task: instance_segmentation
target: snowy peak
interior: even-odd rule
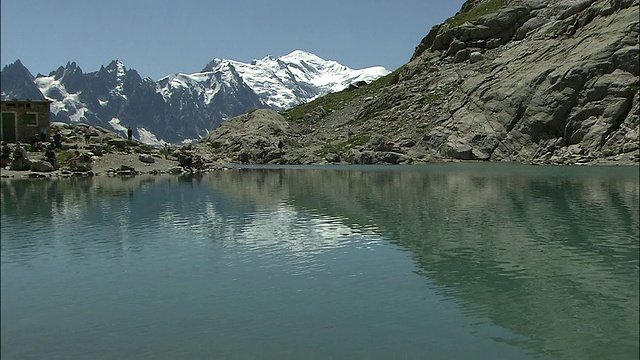
[[[224,60],[225,59],[215,58],[205,66],[201,72],[210,72],[212,71],[220,65]]]
[[[323,59],[311,53],[300,50],[295,50],[289,54],[279,57],[268,55],[259,60],[254,60],[249,63],[217,58],[213,60],[204,68],[203,72],[217,71],[224,72],[228,69],[236,71],[243,81],[271,107],[276,110],[281,111],[309,101],[332,92],[341,91],[353,83],[361,81],[370,82],[389,73],[384,67],[373,67],[357,70],[351,69],[335,61]]]
[[[324,60],[313,54],[301,50],[297,50],[280,58],[296,76],[305,77],[314,85],[324,87],[329,87],[331,92],[342,90],[352,83],[358,81],[363,81],[370,82],[382,76],[386,75],[390,72],[381,66],[373,67],[357,70],[351,69],[333,60]]]

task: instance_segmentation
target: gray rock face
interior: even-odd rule
[[[385,86],[360,87],[361,95],[350,97],[338,108],[330,108],[321,101],[305,105],[306,117],[295,116],[293,111],[284,112],[286,119],[272,114],[269,122],[255,115],[246,115],[245,121],[234,119],[234,128],[223,126],[209,135],[207,142],[221,153],[218,158],[231,161],[273,163],[318,163],[339,161],[362,164],[377,163],[418,163],[436,160],[515,161],[546,164],[633,163],[639,160],[640,75],[639,54],[640,33],[638,0],[505,0],[502,7],[486,12],[482,6],[496,4],[491,0],[469,0],[455,17],[434,27],[418,46],[410,62],[390,76]],[[279,137],[298,147],[288,147],[276,157],[259,144],[273,144]],[[389,149],[382,145],[388,141],[394,143]],[[276,123],[279,132],[272,130]]]
[[[288,122],[278,113],[270,109],[258,109],[226,121],[217,129],[206,136],[201,142],[212,149],[213,155],[224,162],[237,163],[280,163],[285,153],[278,145],[284,138],[290,136]]]
[[[479,57],[458,65],[452,64],[448,56],[437,56],[443,45],[436,43],[415,57],[409,67],[431,66],[431,71],[406,82],[410,83],[423,82],[435,87],[448,87],[451,92],[447,99],[448,106],[439,106],[444,115],[432,121],[426,131],[430,140],[422,144],[446,157],[461,159],[517,160],[547,162],[554,156],[563,158],[568,146],[577,145],[586,150],[578,158],[594,159],[624,152],[626,143],[638,143],[638,3],[629,1],[538,1],[536,9],[523,7],[516,1],[510,1],[506,8],[455,28],[440,30],[437,38],[453,37],[452,43],[461,39],[483,39],[487,41],[496,33],[516,35],[496,50],[486,46]],[[457,76],[451,83],[438,85],[439,74],[453,73]],[[493,30],[482,33],[477,30],[468,36],[470,29],[492,24]]]
[[[396,85],[397,90],[419,86],[448,93],[443,102],[431,104],[429,111],[412,116],[427,117],[423,147],[445,158],[529,161],[571,163],[580,160],[594,160],[635,151],[638,141],[638,77],[640,73],[638,62],[638,1],[545,1],[506,1],[506,7],[453,28],[448,22],[434,29],[423,41],[407,66],[405,79]],[[584,151],[570,157],[567,148],[579,145]],[[465,5],[468,12],[483,1],[469,2]],[[490,44],[497,36],[502,44],[496,48]]]

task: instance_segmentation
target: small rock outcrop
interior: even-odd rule
[[[30,169],[31,171],[40,172],[51,172],[55,170],[55,169],[52,164],[48,162],[43,160],[39,160],[39,161],[32,162]]]
[[[282,115],[271,109],[257,109],[227,121],[200,141],[201,145],[209,149],[215,161],[225,163],[250,163],[269,164],[288,163],[284,158],[285,154],[283,150],[283,138],[291,136],[289,124]]]
[[[155,159],[152,155],[146,154],[140,154],[139,157],[139,159],[141,162],[150,164],[155,163]]]

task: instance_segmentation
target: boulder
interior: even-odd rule
[[[31,169],[31,161],[27,159],[22,158],[20,159],[15,159],[11,162],[10,166],[10,170],[21,171],[26,171]]]
[[[88,164],[84,163],[80,163],[74,167],[73,170],[75,172],[88,172],[91,170],[91,166]]]
[[[386,137],[379,135],[375,135],[377,136],[373,136],[369,143],[369,147],[374,150],[377,151],[388,151],[392,150],[395,144],[391,140]]]
[[[111,139],[107,141],[107,144],[115,147],[121,150],[122,150],[126,149],[129,144],[129,143],[127,140],[123,139]]]
[[[469,56],[469,60],[471,63],[475,63],[484,59],[483,53],[475,51],[477,52],[472,52]]]
[[[460,63],[467,60],[469,58],[470,54],[469,50],[467,49],[461,49],[455,54],[454,59],[454,63]]]
[[[469,160],[473,159],[472,148],[469,144],[459,139],[453,139],[445,144],[444,148],[442,152],[445,156],[450,158],[464,160]]]
[[[52,164],[48,162],[43,160],[38,160],[40,161],[35,161],[31,163],[31,171],[38,172],[51,172],[55,170]]]
[[[400,153],[388,151],[389,152],[380,152],[376,153],[376,163],[394,164],[409,163],[412,161],[410,157]]]
[[[328,162],[333,163],[337,163],[341,161],[341,159],[339,155],[334,153],[329,153],[325,155],[325,160]]]
[[[139,156],[139,160],[144,163],[152,164],[155,163],[155,158],[152,156],[148,154],[140,154]]]

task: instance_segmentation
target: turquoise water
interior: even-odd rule
[[[200,176],[183,176],[2,181],[1,194],[1,359],[606,359],[637,359],[639,355],[639,168],[537,167],[495,164],[452,164],[414,167],[314,167],[248,168],[218,171]]]

